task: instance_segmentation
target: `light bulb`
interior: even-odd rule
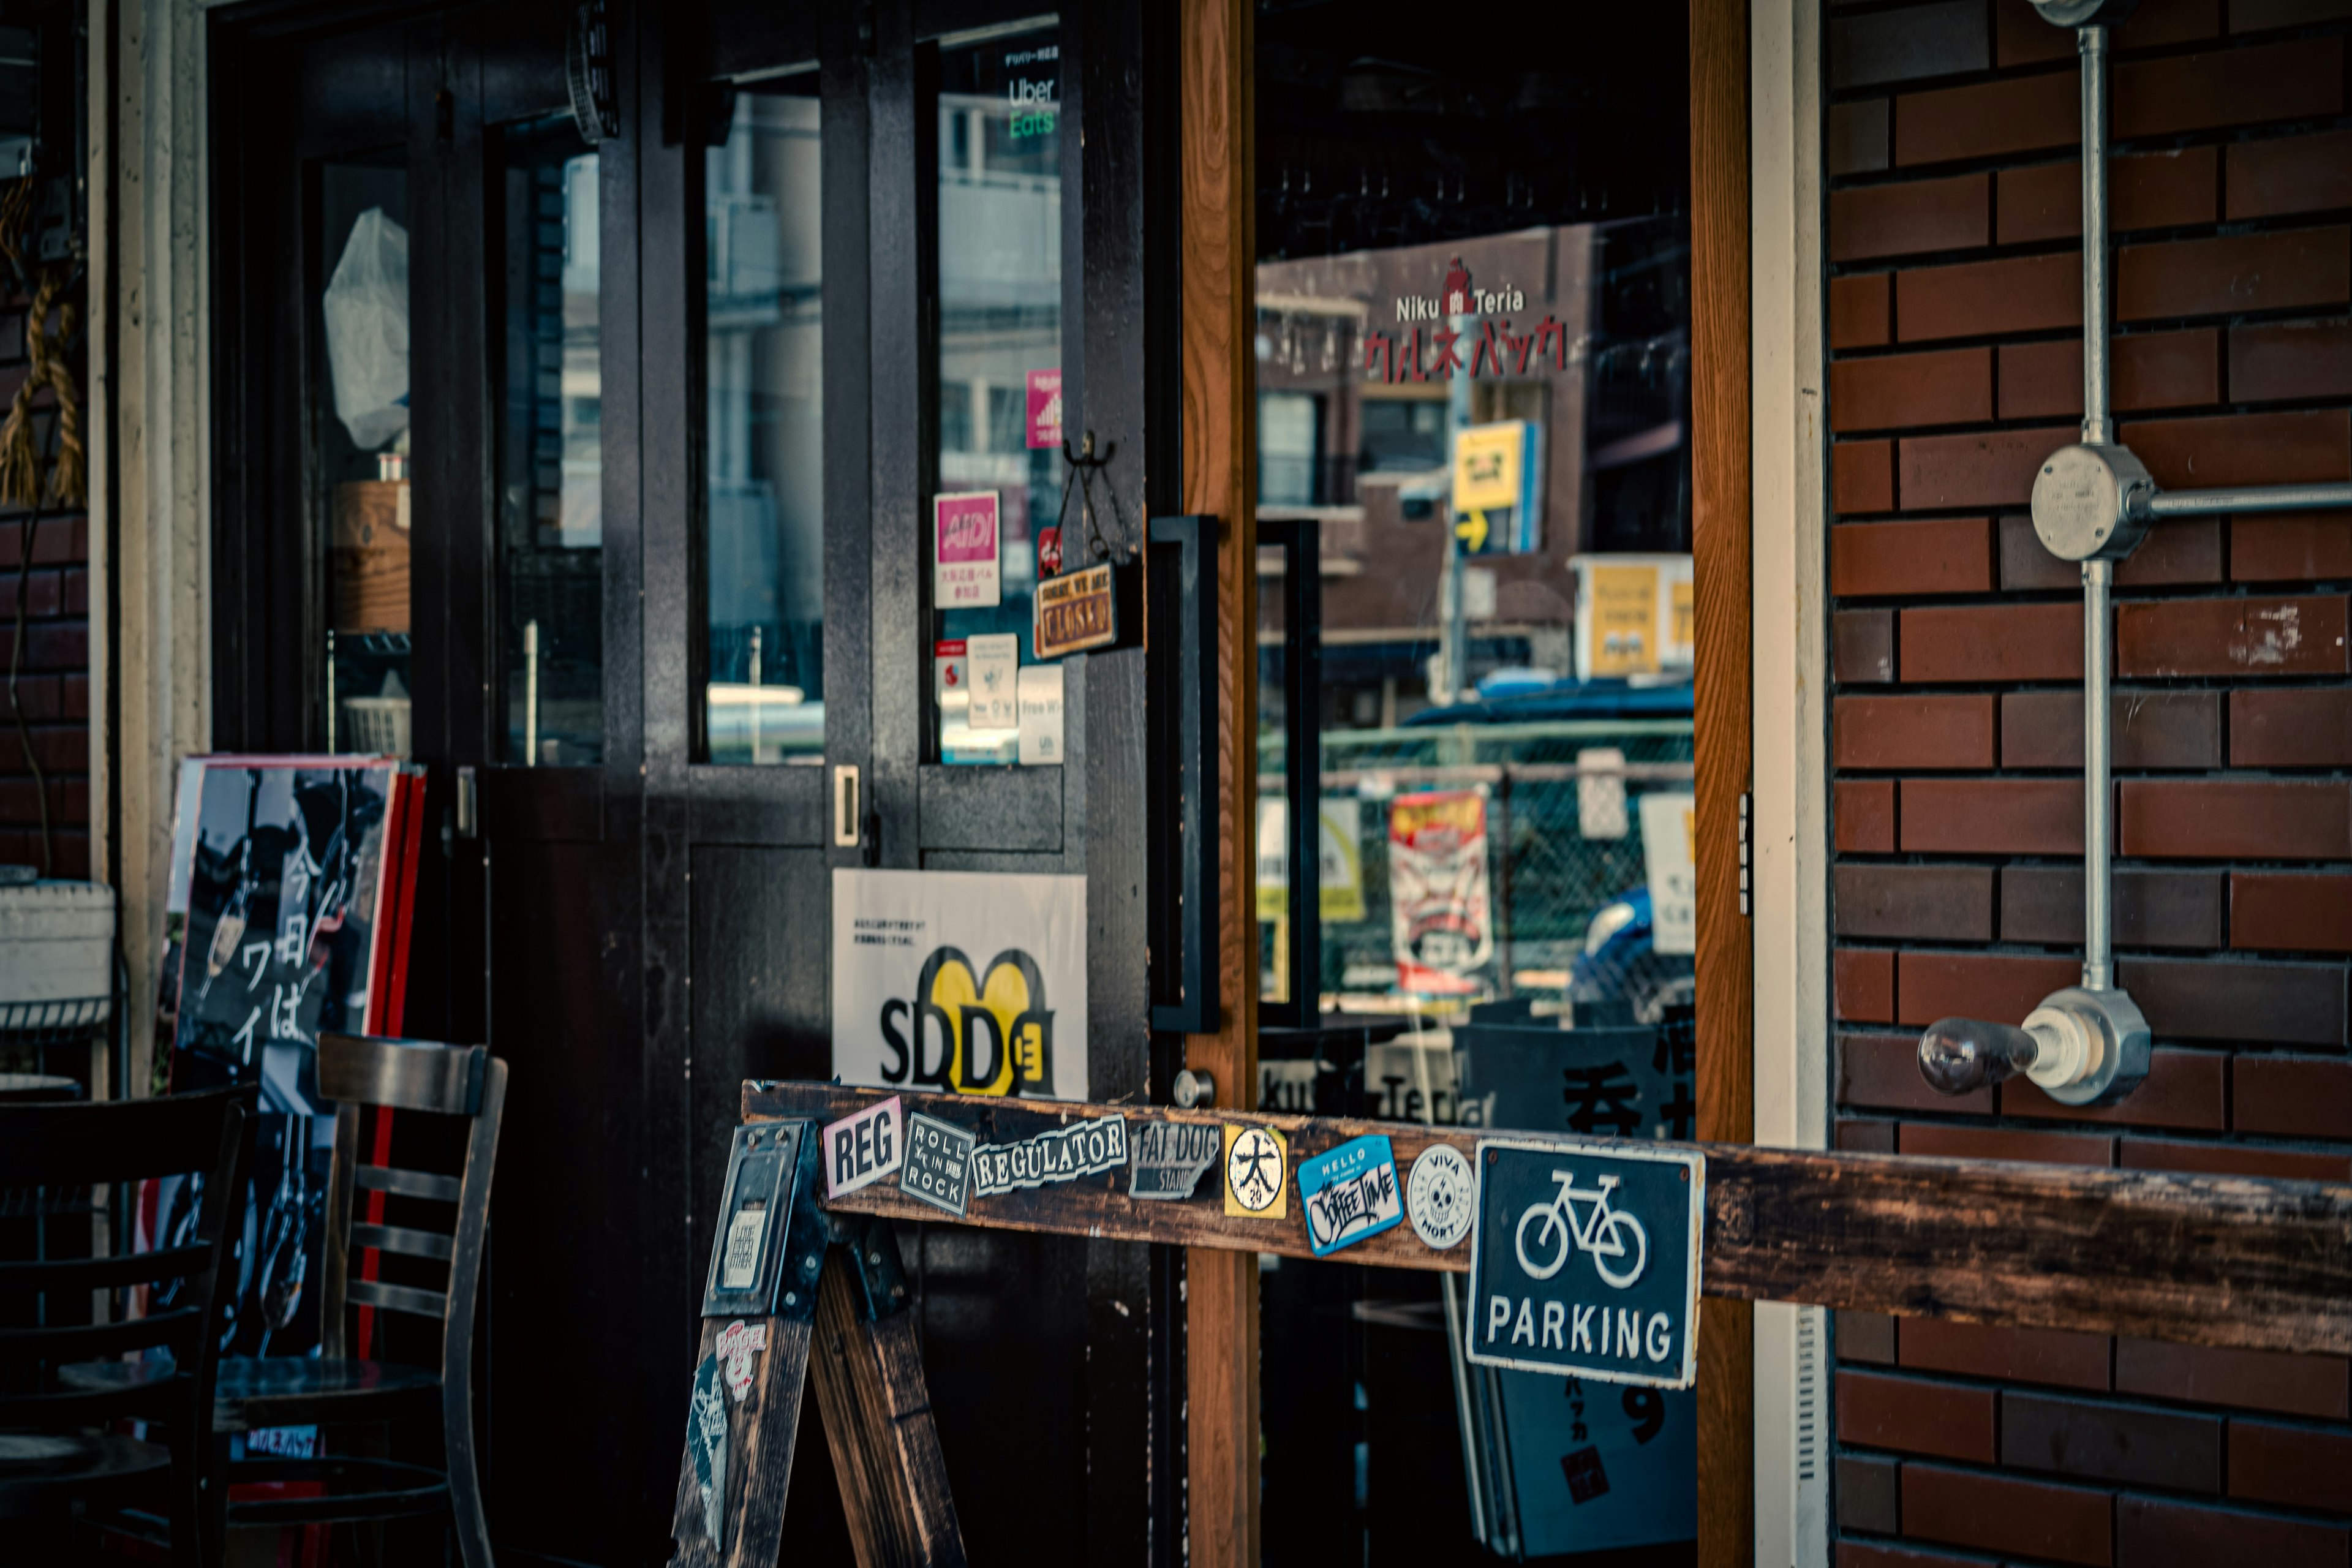
[[[1917,1055],[1922,1074],[1937,1093],[1954,1096],[1964,1095],[2032,1068],[2041,1053],[2036,1038],[2022,1028],[1988,1021],[1952,1017],[1937,1021],[1921,1035]]]

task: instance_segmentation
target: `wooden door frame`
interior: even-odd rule
[[[1697,660],[1696,857],[1699,911],[1698,1138],[1748,1142],[1753,1137],[1753,950],[1743,888],[1740,821],[1751,775],[1748,0],[1690,0],[1694,538]],[[1183,506],[1223,519],[1218,556],[1223,943],[1219,955],[1222,1030],[1187,1039],[1187,1061],[1246,1097],[1256,1081],[1256,962],[1244,937],[1254,931],[1255,630],[1254,359],[1248,344],[1255,249],[1252,6],[1244,0],[1181,0]],[[1253,1568],[1258,1545],[1257,1420],[1257,1311],[1254,1268],[1247,1256],[1192,1248],[1188,1257],[1189,1521],[1192,1561],[1202,1568]],[[1746,1303],[1708,1300],[1703,1306],[1698,1449],[1700,1561],[1710,1568],[1748,1561],[1754,1542],[1753,1310]]]

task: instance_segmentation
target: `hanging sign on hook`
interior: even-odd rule
[[[1073,454],[1066,440],[1062,447],[1067,469],[1060,510],[1052,533],[1057,546],[1053,574],[1041,576],[1035,591],[1033,648],[1040,661],[1116,645],[1119,639],[1121,576],[1135,577],[1140,569],[1137,563],[1117,563],[1101,530],[1092,489],[1095,476],[1116,457],[1116,442],[1108,443],[1097,458],[1093,433],[1086,434],[1082,453]],[[1066,530],[1066,513],[1074,485],[1079,492],[1084,541],[1076,540]],[[1093,558],[1088,564],[1069,572],[1059,571],[1060,556],[1076,547]],[[1110,499],[1120,534],[1126,532],[1115,486],[1110,486]]]

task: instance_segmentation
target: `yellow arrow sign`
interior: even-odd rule
[[[1489,526],[1486,512],[1482,509],[1469,512],[1456,523],[1456,535],[1473,554],[1484,550],[1489,533]]]

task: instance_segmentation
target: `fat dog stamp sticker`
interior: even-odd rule
[[[1300,1161],[1297,1176],[1312,1253],[1321,1258],[1388,1230],[1402,1221],[1403,1210],[1391,1139],[1375,1133],[1349,1140],[1322,1154]]]
[[[978,1146],[971,1155],[973,1195],[986,1197],[1114,1170],[1126,1164],[1129,1154],[1125,1117],[1116,1115],[1067,1125],[1013,1143]]]
[[[1415,1233],[1427,1247],[1437,1251],[1450,1250],[1468,1236],[1475,1214],[1475,1175],[1469,1161],[1451,1144],[1441,1142],[1428,1146],[1413,1163],[1406,1185],[1406,1209]]]
[[[904,1158],[903,1117],[900,1097],[893,1096],[828,1125],[822,1130],[820,1147],[827,1175],[827,1197],[837,1198],[873,1184],[899,1170]]]
[[[908,1118],[906,1153],[899,1183],[900,1191],[961,1218],[969,1208],[971,1156],[978,1139],[974,1133],[918,1111]]]
[[[1192,1196],[1202,1173],[1218,1160],[1222,1145],[1221,1129],[1213,1123],[1152,1122],[1141,1125],[1135,1132],[1129,1196],[1140,1200],[1183,1200]]]
[[[1279,1131],[1265,1127],[1228,1123],[1223,1126],[1223,1213],[1229,1216],[1269,1219],[1287,1216],[1286,1143]]]

